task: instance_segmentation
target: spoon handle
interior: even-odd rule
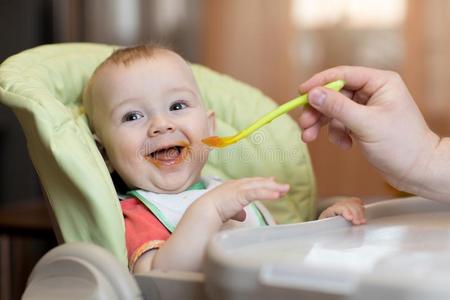
[[[273,120],[281,115],[286,113],[297,107],[304,105],[308,103],[308,94],[304,94],[297,97],[283,104],[274,110],[268,113],[257,120],[248,127],[243,130],[237,135],[235,137],[237,140],[242,139],[261,127],[269,123]],[[324,87],[338,91],[344,87],[345,83],[343,80],[337,80],[324,85]]]

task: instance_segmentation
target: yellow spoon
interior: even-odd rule
[[[274,110],[268,113],[255,121],[255,122],[245,129],[236,134],[237,135],[223,137],[213,136],[203,139],[202,142],[207,145],[213,147],[222,148],[233,144],[246,137],[261,127],[269,123],[276,118],[285,113],[286,113],[295,108],[308,103],[308,94],[304,94],[293,99],[280,106]],[[325,87],[336,91],[340,91],[344,87],[345,83],[343,80],[339,80],[326,84]]]

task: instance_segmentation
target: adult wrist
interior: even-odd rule
[[[429,175],[424,182],[425,185],[424,190],[427,194],[429,194],[428,198],[449,202],[450,202],[450,138],[440,138],[430,159],[427,172]]]
[[[433,200],[449,202],[450,200],[450,138],[441,138],[434,133],[429,142],[424,141],[424,143],[427,147],[422,152],[417,165],[414,171],[414,174],[404,187],[405,191]]]

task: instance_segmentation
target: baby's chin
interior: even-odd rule
[[[157,193],[166,194],[175,194],[180,193],[187,190],[189,187],[200,180],[200,176],[194,178],[190,178],[186,180],[181,180],[178,178],[173,180],[167,179],[165,179],[160,182],[156,182],[154,183],[150,186],[146,190]]]

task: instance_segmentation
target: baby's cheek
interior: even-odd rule
[[[209,147],[203,144],[198,144],[200,145],[193,146],[191,149],[191,157],[194,161],[196,163],[202,164],[206,162],[208,159],[208,155],[210,151]]]

